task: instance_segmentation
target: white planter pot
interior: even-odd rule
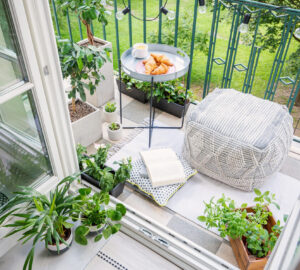
[[[120,125],[120,129],[116,130],[111,130],[108,125],[108,131],[107,129],[109,139],[112,141],[117,141],[121,140],[122,136],[122,127],[120,123],[117,123]]]
[[[67,245],[64,243],[59,244],[59,253],[58,252],[56,244],[52,245],[48,244],[48,245],[47,249],[52,253],[61,254],[62,253],[69,249],[69,247],[70,247],[73,240],[73,235],[71,230],[71,233],[69,237],[66,241]]]
[[[108,62],[108,61],[104,64],[100,70],[101,74],[104,75],[105,79],[100,82],[96,88],[94,95],[90,95],[90,94],[87,90],[86,93],[87,101],[97,107],[99,107],[103,105],[109,101],[114,98],[114,84],[113,63],[113,57],[112,52],[110,54],[111,62]],[[99,50],[101,50],[105,48],[109,48],[112,50],[112,46],[111,42],[110,42],[94,37],[94,40],[98,43],[100,43]],[[78,41],[78,45],[84,45],[88,43],[88,39],[85,39],[79,42]]]
[[[89,229],[90,229],[90,233],[97,233],[95,232],[100,233],[105,229],[106,225],[107,224],[103,224],[100,228],[97,228],[97,226],[90,226]]]
[[[102,137],[102,111],[97,108],[91,104],[87,103],[89,105],[95,109],[95,111],[83,117],[76,121],[71,123],[73,132],[74,139],[76,144],[80,143],[81,145],[86,146],[87,146],[101,139]]]
[[[117,111],[111,112],[107,112],[106,113],[105,108],[103,108],[103,119],[104,121],[110,123],[119,121],[118,120],[118,116],[119,116]]]

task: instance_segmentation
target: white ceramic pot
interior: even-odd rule
[[[97,107],[99,107],[103,105],[109,101],[114,98],[114,85],[113,62],[113,57],[112,52],[110,54],[111,62],[107,61],[101,68],[100,71],[102,75],[104,75],[105,79],[100,82],[96,87],[96,89],[94,95],[90,95],[89,91],[86,91],[86,93],[87,101]],[[103,50],[105,48],[109,48],[112,50],[112,46],[111,42],[94,37],[94,39],[99,50]],[[89,40],[85,39],[80,41],[77,44],[81,46],[87,44]]]
[[[71,123],[73,132],[74,139],[76,144],[80,143],[80,144],[84,146],[88,146],[93,143],[101,139],[102,137],[102,111],[97,108],[91,104],[87,103],[89,105],[95,109],[95,111],[83,117],[76,121]]]
[[[67,245],[64,243],[59,244],[59,252],[58,252],[56,244],[53,245],[49,244],[48,245],[47,249],[52,253],[60,254],[68,250],[72,243],[73,239],[73,235],[71,229],[68,229],[71,231],[70,234],[69,238],[66,241]]]
[[[120,127],[118,130],[111,130],[108,125],[108,131],[107,129],[109,139],[112,141],[117,141],[121,140],[122,136],[122,126],[119,122],[118,125],[119,123]]]
[[[119,121],[118,120],[118,116],[119,116],[117,111],[111,112],[107,112],[106,113],[105,108],[103,108],[103,119],[104,121],[110,123]]]
[[[97,226],[90,226],[89,229],[90,229],[90,233],[97,233],[95,232],[100,233],[105,229],[106,225],[107,224],[103,224],[100,228],[97,228]]]

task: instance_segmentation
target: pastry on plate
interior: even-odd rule
[[[169,68],[168,66],[163,63],[161,63],[158,67],[151,72],[151,75],[157,75],[166,74],[168,72]]]
[[[148,59],[143,61],[143,63],[145,66],[145,74],[149,74],[147,75],[152,74],[150,73],[158,67],[158,66],[155,60],[151,55]]]
[[[151,55],[155,60],[158,65],[162,63],[168,66],[173,66],[173,65],[170,61],[165,55],[161,54],[157,54],[151,53]]]

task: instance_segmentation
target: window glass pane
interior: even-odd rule
[[[37,184],[51,175],[51,168],[48,155],[45,144],[33,99],[31,91],[26,92],[0,105],[0,207],[9,199],[13,197],[13,192],[18,190],[18,186],[28,186]]]
[[[24,80],[23,72],[21,66],[22,66],[20,62],[21,58],[18,52],[19,47],[17,43],[17,37],[12,24],[9,16],[7,4],[6,5],[4,0],[0,0],[0,65],[1,69],[0,76],[0,92],[6,89],[23,80]]]

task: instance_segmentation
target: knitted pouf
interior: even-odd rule
[[[293,132],[292,119],[286,107],[272,102],[255,97],[250,94],[245,94],[232,89],[215,89],[192,111],[186,123],[186,129],[183,156],[192,166],[200,172],[236,188],[248,191],[252,191],[253,189],[262,185],[266,177],[279,170],[287,155],[292,141]]]

